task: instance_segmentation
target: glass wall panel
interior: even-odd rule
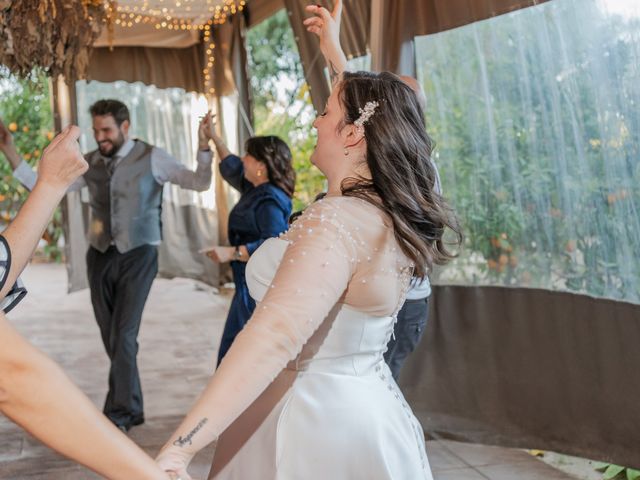
[[[570,291],[640,303],[640,3],[635,0],[556,0],[442,33],[416,39],[419,75],[428,99],[427,128],[437,144],[434,158],[441,171],[444,192],[459,214],[467,238],[459,259],[433,275],[438,283],[527,286]]]

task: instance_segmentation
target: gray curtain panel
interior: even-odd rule
[[[562,292],[522,288],[466,286],[435,286],[430,302],[430,317],[422,342],[406,363],[400,379],[400,386],[415,410],[425,430],[434,437],[525,448],[546,449],[638,468],[640,441],[640,377],[637,373],[640,362],[640,305]]]

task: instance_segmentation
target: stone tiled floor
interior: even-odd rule
[[[152,455],[159,449],[203,386],[214,364],[216,348],[226,313],[229,296],[214,294],[211,289],[186,279],[159,280],[155,283],[148,301],[139,338],[140,346],[139,361],[145,398],[146,424],[130,431],[131,437]],[[66,294],[66,276],[62,265],[32,265],[23,276],[31,293],[9,317],[15,326],[36,345],[60,363],[70,376],[97,405],[101,404],[105,395],[108,366],[91,310],[88,291]],[[429,441],[427,446],[435,480],[568,480],[572,478],[540,461],[523,451],[446,441]],[[100,478],[55,454],[0,416],[0,479],[82,480]],[[209,449],[198,454],[193,465],[194,478],[205,478],[213,451]]]

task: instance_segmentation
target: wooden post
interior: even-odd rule
[[[88,286],[86,275],[85,254],[87,246],[85,235],[85,216],[80,192],[73,192],[67,194],[61,203],[65,244],[65,256],[68,278],[68,291],[70,292],[82,289]],[[77,124],[78,117],[77,112],[77,102],[75,84],[69,85],[62,75],[57,78],[50,80],[50,84],[54,121],[54,128],[57,133],[71,124]]]

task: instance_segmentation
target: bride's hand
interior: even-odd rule
[[[341,47],[339,38],[340,32],[342,9],[342,0],[336,0],[333,9],[330,13],[326,8],[319,5],[309,5],[305,7],[306,11],[315,15],[304,20],[303,23],[308,31],[318,36],[320,43],[320,47],[323,54],[331,53],[330,50]]]
[[[182,457],[176,455],[172,455],[169,451],[165,450],[159,454],[155,461],[159,466],[162,469],[168,474],[171,480],[194,480],[187,471],[187,467],[188,465]]]
[[[156,462],[160,468],[166,472],[172,480],[194,480],[187,471],[187,468],[193,456],[184,452],[172,445],[165,445],[156,458]]]
[[[184,469],[183,473],[181,473],[174,471],[167,471],[167,472],[169,476],[170,480],[194,480]]]

